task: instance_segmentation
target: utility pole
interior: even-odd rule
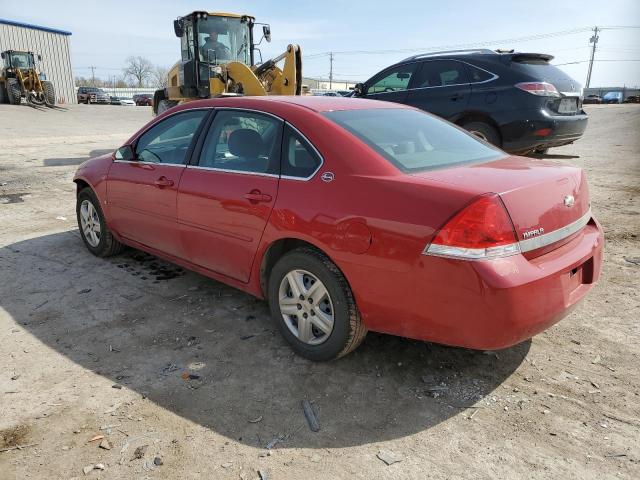
[[[94,71],[96,67],[94,66],[90,66],[89,68],[91,69],[92,73],[92,86],[95,86],[95,78]]]
[[[329,88],[330,90],[332,89],[333,75],[333,62],[334,58],[333,56],[333,52],[330,52],[330,67],[329,78],[330,84]]]
[[[592,71],[593,63],[596,50],[596,46],[599,38],[598,35],[599,30],[596,25],[593,30],[594,33],[589,42],[593,44],[591,54],[586,82],[585,88],[589,88]]]

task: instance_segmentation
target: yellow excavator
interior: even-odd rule
[[[153,113],[159,114],[178,104],[193,100],[229,95],[300,95],[302,88],[302,60],[300,46],[293,44],[289,45],[284,53],[272,59],[256,64],[255,53],[261,54],[258,45],[264,40],[271,42],[270,25],[256,23],[255,18],[249,15],[196,11],[174,20],[174,32],[181,40],[181,59],[169,71],[166,87],[155,92],[153,102]],[[254,29],[255,25],[262,25],[262,35],[259,42],[254,43]],[[282,67],[277,66],[281,61],[285,61]]]

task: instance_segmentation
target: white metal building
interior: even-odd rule
[[[53,82],[55,88],[57,104],[76,103],[76,94],[70,56],[70,41],[71,32],[35,25],[17,22],[0,18],[0,52],[8,50],[30,51],[37,55],[41,55],[42,61],[37,63],[38,68],[46,74],[47,79]]]

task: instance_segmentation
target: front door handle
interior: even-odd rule
[[[267,194],[263,194],[260,190],[253,190],[250,192],[245,194],[244,197],[246,199],[253,203],[257,203],[262,202],[266,203],[271,201],[272,200],[272,196]]]
[[[451,99],[449,100],[456,101],[463,98],[463,95],[456,93],[449,98]]]
[[[160,188],[169,187],[174,185],[174,182],[164,176],[162,176],[157,179],[154,182],[155,185]]]

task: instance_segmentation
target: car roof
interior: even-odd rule
[[[270,104],[276,103],[300,106],[316,112],[323,112],[341,110],[355,110],[370,109],[411,108],[404,105],[388,102],[357,98],[350,98],[338,96],[257,96],[249,97],[239,96],[237,97],[225,97],[206,100],[197,103],[201,105],[203,103],[212,106],[233,106],[240,103],[244,107],[254,106],[255,108],[266,107]],[[197,102],[190,102],[191,105]]]

